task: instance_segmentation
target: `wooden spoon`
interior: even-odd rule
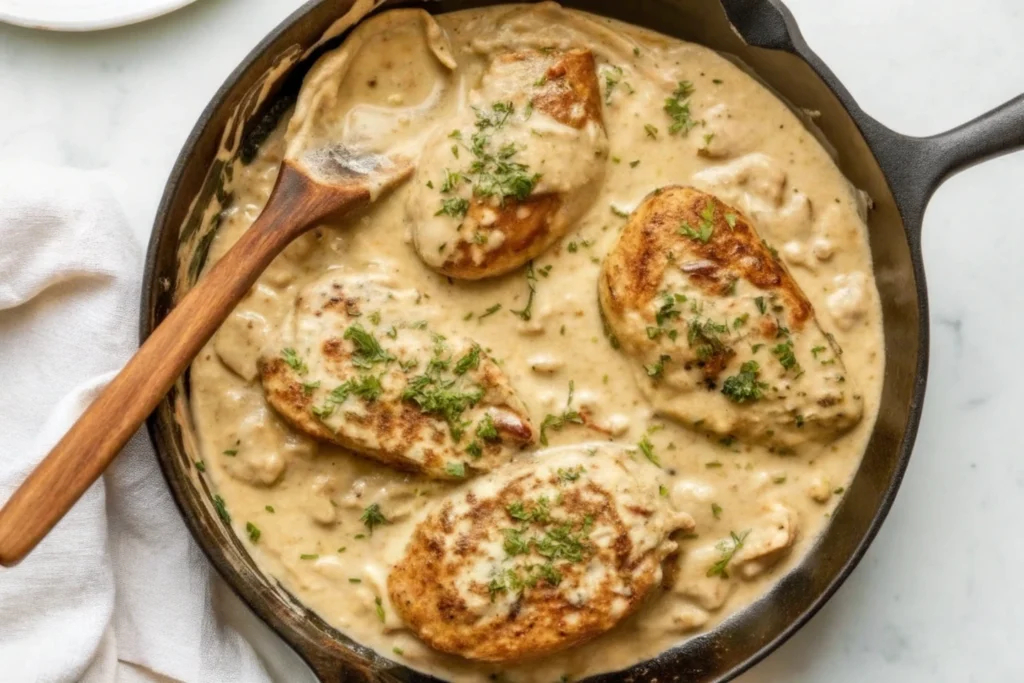
[[[343,146],[319,150],[309,164],[285,160],[264,211],[236,243],[183,298],[115,378],[15,492],[0,512],[0,565],[12,566],[30,552],[102,473],[240,301],[268,265],[291,241],[326,217],[364,206],[411,174],[413,167],[409,162],[375,154],[358,154]]]

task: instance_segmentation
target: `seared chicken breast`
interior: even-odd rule
[[[416,528],[403,557],[389,574],[388,586],[392,604],[406,624],[432,648],[471,659],[498,662],[517,661],[565,649],[603,633],[637,610],[662,581],[662,561],[677,548],[669,536],[678,529],[693,530],[692,517],[674,510],[659,490],[662,471],[627,449],[609,444],[579,444],[545,452],[482,478],[444,500]]]
[[[341,277],[330,273],[303,290],[276,346],[263,355],[258,364],[267,402],[296,429],[319,440],[331,442],[387,464],[442,479],[459,479],[492,469],[508,461],[521,448],[533,442],[536,435],[525,408],[504,373],[479,345],[467,338],[448,338],[408,315],[418,299],[416,291],[388,289],[365,276]]]
[[[567,232],[577,218],[587,209],[603,177],[608,144],[603,125],[600,94],[594,58],[590,50],[576,49],[549,53],[531,50],[502,53],[494,57],[478,88],[469,94],[470,106],[455,128],[439,131],[423,152],[407,208],[416,250],[427,265],[448,276],[463,279],[478,279],[508,273],[539,255]]]
[[[860,393],[847,377],[838,343],[817,324],[813,307],[772,248],[764,243],[746,217],[714,196],[689,187],[673,186],[654,191],[634,210],[618,242],[604,262],[599,280],[600,304],[608,325],[626,353],[635,358],[640,386],[657,410],[692,427],[724,437],[764,443],[786,452],[808,442],[828,443],[858,423],[863,411]]]

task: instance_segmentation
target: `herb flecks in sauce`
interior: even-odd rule
[[[728,566],[737,552],[743,547],[744,542],[750,531],[748,530],[740,534],[730,531],[730,538],[722,541],[716,546],[721,555],[719,560],[710,567],[707,572],[707,577],[712,577],[717,576],[723,579],[729,579]]]
[[[759,381],[760,365],[755,361],[751,360],[743,363],[738,374],[726,378],[722,387],[722,393],[733,402],[742,403],[756,401],[762,398],[765,390],[769,387],[766,383]]]
[[[382,512],[379,503],[373,503],[365,508],[360,516],[360,520],[369,531],[371,535],[376,527],[389,523],[389,521]]]
[[[545,446],[548,445],[547,432],[549,430],[559,431],[569,424],[585,424],[582,415],[576,410],[572,408],[575,386],[573,381],[570,380],[567,400],[565,409],[558,415],[549,414],[545,416],[540,429],[540,443]]]
[[[698,124],[691,116],[689,99],[694,91],[693,83],[687,81],[679,81],[671,97],[666,98],[663,109],[672,121],[668,131],[674,135],[680,133],[685,135]]]

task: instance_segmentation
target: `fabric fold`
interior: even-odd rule
[[[0,570],[0,679],[16,681],[85,681],[156,680],[154,674],[181,681],[270,681],[255,652],[238,630],[237,618],[226,620],[212,598],[221,582],[188,533],[161,476],[147,436],[140,431],[133,438],[101,480],[95,484],[29,557],[16,567]],[[95,173],[20,164],[19,168],[0,170],[0,373],[6,388],[0,395],[0,500],[4,501],[102,389],[135,350],[142,255],[113,196]],[[241,620],[256,621],[250,613]]]

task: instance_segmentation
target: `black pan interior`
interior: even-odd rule
[[[735,55],[794,106],[821,113],[816,123],[835,150],[838,165],[856,186],[867,191],[875,203],[868,222],[877,281],[882,300],[886,343],[886,370],[881,411],[861,467],[824,535],[794,571],[790,572],[761,600],[716,628],[629,672],[630,680],[718,681],[730,679],[771,651],[812,615],[852,569],[886,514],[909,455],[921,400],[926,349],[920,322],[927,319],[916,242],[917,226],[904,226],[888,183],[856,120],[843,104],[849,97],[826,69],[822,76],[797,53],[807,50],[798,35],[771,26],[773,50],[748,46],[731,27],[718,0],[568,0],[564,4],[633,23]],[[179,382],[148,422],[163,471],[189,527],[213,563],[245,601],[327,679],[419,680],[424,678],[376,656],[356,644],[298,605],[283,589],[259,573],[229,529],[219,519],[205,480],[195,471],[186,378]],[[214,156],[231,111],[279,56],[295,45],[310,46],[351,1],[317,0],[302,8],[261,44],[229,78],[198,123],[173,170],[156,219],[148,257],[141,326],[143,338],[164,318],[188,278],[179,278],[178,256],[180,237],[196,230],[207,246],[215,228],[187,219],[194,199],[200,207],[220,190]],[[250,155],[294,95],[311,60],[302,61],[275,88],[275,94],[258,107],[248,107],[242,124],[247,138],[239,153]],[[499,3],[462,0],[385,3],[385,7],[423,7],[435,13]],[[623,680],[621,674],[598,677],[603,680]]]

